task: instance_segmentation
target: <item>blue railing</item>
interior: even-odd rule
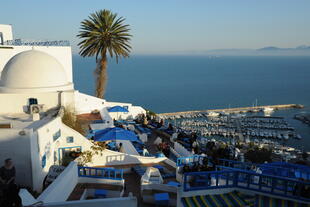
[[[21,46],[70,46],[70,42],[66,40],[47,41],[40,41],[30,40],[17,39],[13,40],[10,40],[6,41],[3,43],[4,45]]]
[[[119,180],[123,180],[123,169],[102,168],[87,167],[78,167],[78,176],[81,177],[86,177],[95,178],[106,179]]]
[[[179,157],[177,160],[176,165],[179,167],[186,165],[185,164],[189,165],[193,165],[195,163],[199,163],[200,161],[201,160],[208,157],[204,156],[198,155],[192,155],[194,156],[186,157]]]
[[[224,167],[222,171],[195,172],[185,173],[183,178],[184,180],[183,187],[184,191],[189,191],[204,190],[224,188],[239,188],[263,193],[267,193],[271,195],[280,196],[288,198],[297,199],[303,201],[310,201],[310,198],[305,197],[303,193],[303,188],[310,187],[310,182],[301,181],[294,179],[256,173],[238,169],[230,170],[230,167]]]
[[[305,166],[303,168],[299,165],[288,163],[286,163],[292,167],[286,167],[284,164],[283,166],[273,165],[274,163],[259,164],[244,162],[237,161],[224,159],[219,159],[219,165],[225,166],[228,167],[236,168],[244,170],[249,170],[253,167],[259,168],[264,171],[262,173],[277,176],[295,178],[302,178],[306,180],[310,180],[310,172],[309,167]]]
[[[276,162],[272,163],[267,163],[259,165],[257,166],[265,171],[269,173],[265,173],[265,174],[269,174],[285,176],[285,177],[302,178],[306,180],[310,180],[310,167],[302,165],[289,163],[280,162]]]

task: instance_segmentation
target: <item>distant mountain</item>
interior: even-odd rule
[[[281,48],[273,46],[269,46],[257,49],[240,49],[236,48],[222,49],[217,49],[201,51],[201,50],[194,51],[194,50],[190,51],[174,52],[169,53],[171,54],[192,55],[198,55],[219,56],[310,56],[310,46],[304,45],[303,45],[293,48]]]
[[[310,56],[310,46],[304,45],[303,45],[293,48],[281,48],[273,46],[269,46],[258,49],[230,49],[212,50],[206,51],[205,54],[216,55],[228,55],[239,56],[237,55],[244,56]]]
[[[282,49],[277,47],[271,46],[267,47],[263,47],[265,48],[256,49],[259,51],[271,51],[278,50]]]
[[[272,46],[265,47],[263,48],[257,49],[257,51],[281,51],[279,50],[283,51],[287,51],[291,50],[289,51],[298,50],[310,50],[310,46],[302,45],[303,46],[299,46],[294,48],[280,48]]]

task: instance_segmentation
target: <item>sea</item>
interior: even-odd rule
[[[310,126],[303,123],[293,118],[296,113],[310,113],[310,56],[212,56],[188,56],[182,55],[176,56],[168,55],[164,56],[134,55],[116,63],[114,59],[108,59],[108,78],[105,99],[111,101],[129,102],[143,107],[156,113],[223,108],[252,106],[257,103],[259,105],[286,104],[302,104],[306,108],[298,109],[281,110],[274,112],[273,116],[283,116],[296,130],[302,136],[302,140],[290,139],[285,144],[305,150],[310,152]],[[93,72],[96,66],[95,58],[83,58],[77,55],[73,57],[74,78],[75,88],[81,92],[92,95],[94,94],[95,82]]]

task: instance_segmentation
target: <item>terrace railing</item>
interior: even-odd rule
[[[291,163],[288,165],[292,166],[291,168],[283,166],[279,166],[270,164],[271,163],[265,164],[259,164],[244,162],[237,161],[225,159],[219,159],[219,165],[229,167],[241,169],[243,170],[247,170],[251,169],[254,165],[257,169],[258,167],[266,171],[270,172],[268,173],[264,173],[267,174],[284,177],[288,177],[295,178],[293,177],[302,178],[306,180],[310,180],[310,171],[308,167],[301,168],[301,166],[300,165],[292,164]]]
[[[10,40],[3,42],[3,45],[20,46],[70,46],[70,42],[66,40],[47,41],[46,40],[38,41],[32,40],[14,39],[15,40]]]
[[[78,176],[81,177],[86,177],[103,179],[122,180],[123,180],[123,169],[102,168],[86,167],[78,167]]]
[[[255,173],[253,172],[237,169],[232,170],[228,167],[221,171],[195,172],[185,173],[183,179],[183,191],[189,191],[204,190],[226,188],[238,188],[272,195],[279,196],[287,198],[296,199],[303,201],[309,202],[310,198],[304,194],[303,189],[310,188],[310,182],[301,181],[294,179],[269,175]]]

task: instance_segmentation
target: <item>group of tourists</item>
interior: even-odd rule
[[[183,171],[180,173],[194,172],[211,171],[215,171],[215,165],[212,160],[207,158],[208,157],[204,157],[204,158],[198,161],[194,162],[190,164],[185,164],[182,169],[181,171]]]
[[[168,142],[162,142],[157,145],[158,151],[162,152],[166,157],[169,157],[170,153],[170,147]]]

